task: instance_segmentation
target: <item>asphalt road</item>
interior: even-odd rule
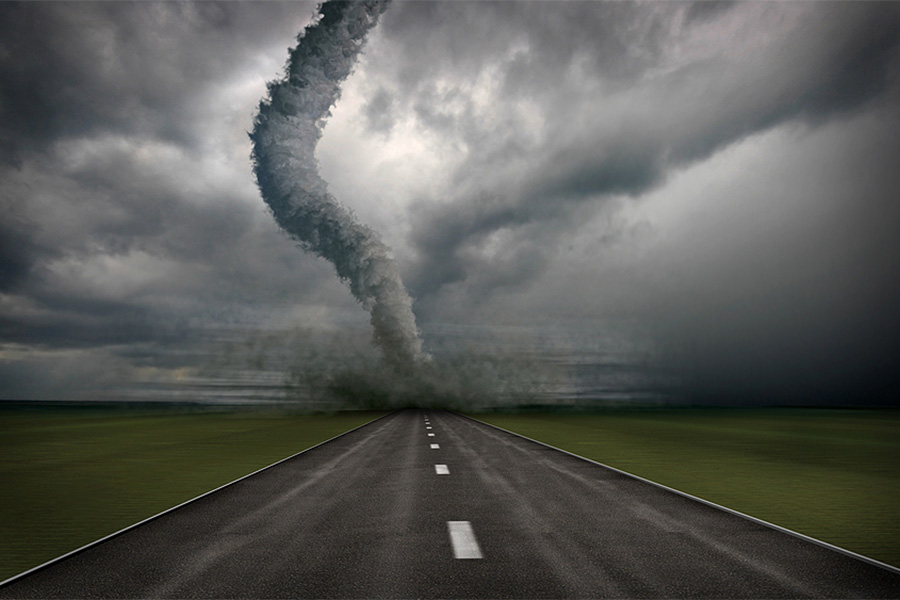
[[[697,598],[900,597],[900,575],[449,412],[408,410],[391,415],[0,588],[0,597],[256,597],[441,597],[445,598],[542,597]]]

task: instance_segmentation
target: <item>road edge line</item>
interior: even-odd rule
[[[810,536],[758,518],[727,507],[677,489],[611,466],[506,429],[490,423],[485,422],[465,414],[452,411],[456,415],[521,438],[610,470],[709,506],[804,540],[881,568],[900,576],[900,568],[894,566]]]
[[[395,410],[341,433],[337,435],[259,469],[185,501],[135,523],[47,561],[0,582],[0,588],[54,564],[118,536],[178,509],[271,468],[316,448],[399,412],[399,410]]]

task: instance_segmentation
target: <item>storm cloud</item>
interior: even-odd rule
[[[643,358],[680,381],[679,399],[694,402],[795,403],[896,403],[900,389],[900,330],[893,315],[900,300],[900,174],[900,9],[893,3],[695,2],[398,2],[384,12],[323,131],[316,155],[327,190],[383,236],[414,299],[413,309],[430,345],[437,331],[530,331],[513,346],[538,356],[548,345],[575,354],[602,338],[607,348],[653,348]],[[300,253],[274,223],[254,184],[247,133],[266,83],[283,74],[285,51],[316,13],[313,3],[0,3],[0,358],[4,397],[115,395],[133,382],[196,375],[247,340],[309,326],[347,332],[365,327],[366,315],[346,293],[327,262]],[[247,369],[279,371],[254,349]],[[58,365],[43,387],[39,373]]]
[[[900,11],[877,4],[852,5],[837,3],[817,7],[749,4],[697,22],[690,6],[575,3],[571,5],[482,3],[477,26],[465,20],[448,18],[461,9],[444,3],[427,12],[405,4],[420,19],[393,17],[406,28],[429,32],[441,21],[453,41],[429,46],[450,50],[411,75],[416,66],[395,66],[401,85],[393,96],[410,101],[423,128],[442,130],[468,150],[452,176],[451,202],[424,201],[414,214],[413,239],[422,261],[417,292],[429,294],[467,272],[485,268],[482,252],[468,252],[496,232],[512,233],[532,223],[564,218],[574,205],[623,195],[637,197],[663,184],[672,173],[758,133],[789,123],[817,125],[861,109],[879,98],[888,103],[890,75],[895,75]],[[485,33],[510,20],[506,38]],[[413,56],[413,46],[391,47],[392,54]],[[778,35],[768,39],[760,32],[774,26]],[[713,49],[707,39],[728,43]],[[748,23],[760,27],[741,31]]]

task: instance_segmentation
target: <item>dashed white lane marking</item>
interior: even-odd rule
[[[430,437],[434,437],[436,435],[433,433],[428,433],[429,438]]]
[[[482,555],[471,525],[469,521],[448,521],[447,524],[455,559],[481,559]]]
[[[433,443],[434,444],[430,444],[430,448],[433,449],[439,449],[439,444]]]
[[[433,428],[431,426],[427,426],[427,427],[425,428],[429,430]]]
[[[437,475],[449,475],[449,469],[447,465],[445,464],[435,464],[435,471]]]

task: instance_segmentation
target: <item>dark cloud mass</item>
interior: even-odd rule
[[[528,388],[536,401],[671,400],[694,402],[896,404],[900,394],[900,328],[894,315],[900,302],[900,168],[900,4],[885,2],[395,2],[381,16],[326,122],[315,156],[329,195],[382,235],[409,290],[428,351],[481,381],[503,370],[503,385],[483,385],[489,394]],[[0,397],[188,397],[217,381],[283,398],[284,384],[311,403],[319,385],[344,398],[368,386],[382,394],[390,382],[368,371],[372,356],[358,347],[367,317],[324,262],[300,251],[274,222],[253,181],[248,133],[267,82],[282,77],[288,49],[315,14],[315,4],[228,2],[79,2],[0,2]],[[506,384],[526,372],[534,375],[523,387]],[[506,363],[474,360],[488,353]]]
[[[3,3],[3,19],[0,28],[0,102],[6,161],[19,161],[23,152],[41,151],[60,138],[103,133],[132,134],[169,140],[183,144],[200,144],[195,120],[205,111],[197,96],[207,87],[228,76],[236,66],[248,64],[268,43],[264,36],[280,31],[283,37],[291,25],[300,25],[309,13],[301,8],[276,3],[261,11],[248,4],[205,2],[192,3],[146,2],[133,4],[98,2],[63,2],[21,3]]]
[[[436,264],[463,253],[466,246],[478,244],[486,233],[566,213],[571,203],[623,194],[637,196],[659,185],[672,170],[706,158],[727,145],[792,120],[819,121],[855,110],[886,92],[890,75],[896,64],[900,11],[880,5],[831,4],[817,8],[817,13],[798,20],[780,38],[749,54],[738,50],[723,57],[708,57],[700,64],[674,65],[665,73],[649,75],[661,66],[644,60],[613,71],[610,111],[584,78],[571,85],[569,68],[577,55],[572,49],[568,64],[546,74],[538,84],[557,93],[542,92],[538,100],[545,132],[540,144],[487,137],[466,142],[473,149],[455,178],[460,187],[469,187],[474,173],[484,173],[488,164],[506,168],[510,154],[526,154],[521,173],[502,172],[496,180],[487,173],[478,178],[484,189],[466,193],[449,208],[442,204],[435,216],[420,215],[421,224],[416,228],[424,273],[433,274]],[[677,22],[678,14],[646,15],[638,5],[626,5],[633,30],[652,32],[661,38],[650,45],[668,45],[679,31],[662,31],[652,17]],[[522,29],[535,35],[515,42],[543,57],[543,44],[557,36],[539,37],[540,27]],[[608,70],[601,64],[589,64],[583,75],[605,85]],[[580,49],[603,56],[606,45],[584,41]],[[428,227],[441,229],[442,242],[432,247]],[[481,133],[497,126],[496,114],[488,113],[489,121],[476,129]],[[504,135],[527,128],[504,122]],[[473,40],[464,53],[477,53],[480,44]],[[572,20],[572,39],[577,40],[579,23]],[[478,116],[464,113],[461,119],[478,120]],[[456,69],[457,58],[446,69],[452,73]],[[622,90],[622,79],[630,80],[632,85]],[[428,292],[435,286],[432,282],[419,291]],[[508,100],[501,91],[496,102]],[[520,84],[519,94],[530,95]],[[581,104],[574,113],[572,103]]]

